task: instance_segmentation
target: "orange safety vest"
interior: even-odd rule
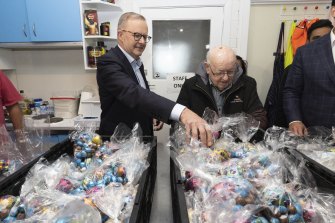
[[[293,53],[295,55],[297,49],[301,46],[305,45],[307,41],[307,31],[313,23],[314,23],[319,20],[319,18],[315,18],[309,21],[307,19],[300,21],[298,25],[296,27],[292,35],[292,40],[291,38],[292,43]]]

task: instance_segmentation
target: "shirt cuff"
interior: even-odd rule
[[[294,123],[298,123],[298,122],[302,123],[302,121],[296,120],[292,121],[288,124],[290,125]]]
[[[170,120],[177,121],[179,121],[181,114],[186,107],[180,104],[176,104],[173,108],[171,113],[170,116]]]

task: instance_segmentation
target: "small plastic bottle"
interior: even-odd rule
[[[24,92],[24,90],[20,90],[20,95],[22,96],[22,100],[20,102],[19,100],[19,105],[24,115],[28,115],[32,114],[32,112],[29,105],[30,105],[31,101],[27,98]]]
[[[35,100],[34,98],[35,111],[36,115],[40,115],[41,113],[41,106],[43,102],[42,98],[36,98]]]

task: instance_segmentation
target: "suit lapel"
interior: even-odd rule
[[[116,53],[119,57],[121,60],[121,61],[130,77],[137,83],[139,84],[138,80],[137,79],[133,69],[130,63],[127,58],[123,53],[117,45],[115,48],[114,47]]]
[[[317,48],[322,49],[320,53],[321,53],[321,59],[324,58],[326,67],[328,70],[329,77],[333,82],[335,85],[335,65],[332,52],[330,37],[330,35],[327,35],[325,38],[320,41],[320,43],[315,47],[319,47]]]
[[[149,89],[149,85],[147,80],[145,76],[144,68],[143,63],[140,68],[140,71],[142,75],[144,81],[147,89]]]

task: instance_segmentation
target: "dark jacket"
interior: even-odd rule
[[[291,68],[288,75],[284,90],[284,110],[288,122],[299,120],[303,122],[307,127],[314,126],[324,126],[330,128],[335,125],[335,66],[331,46],[330,35],[325,35],[317,40],[298,49]]]
[[[266,113],[260,100],[257,93],[256,82],[253,78],[243,74],[234,82],[231,88],[224,93],[225,99],[223,109],[223,113],[227,115],[244,112],[253,116],[256,120],[260,121],[260,126],[262,129],[266,129],[267,122]],[[180,92],[177,102],[188,107],[190,109],[202,117],[203,114],[206,107],[218,112],[218,110],[212,92],[207,73],[203,73],[201,74],[197,74],[193,77],[185,81]]]
[[[149,90],[149,86],[144,74],[144,70],[143,65],[140,69],[147,88],[147,89],[142,88],[139,84],[130,63],[118,46],[113,48],[106,54],[98,59],[97,70],[97,80],[99,91],[102,112],[99,133],[103,135],[112,135],[116,126],[121,123],[125,123],[131,130],[136,122],[138,122],[143,130],[143,135],[148,136],[153,136],[153,130],[152,119],[155,118],[166,123],[168,122],[172,110],[176,103],[169,100],[154,93]]]

